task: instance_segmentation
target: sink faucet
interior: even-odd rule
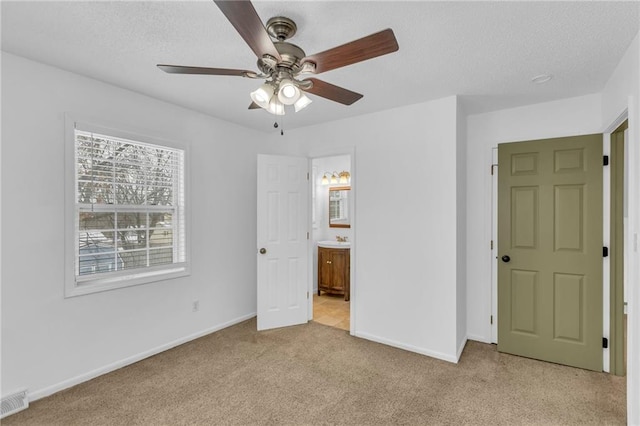
[[[346,242],[348,241],[348,237],[344,236],[336,236],[336,240],[339,242]]]

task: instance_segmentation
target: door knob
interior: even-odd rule
[[[259,252],[260,254],[264,254],[268,251],[264,248],[260,248]]]
[[[508,263],[510,261],[510,257],[507,255],[503,255],[501,258],[503,262]]]

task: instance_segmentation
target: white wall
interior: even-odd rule
[[[629,240],[629,250],[625,259],[629,292],[626,296],[628,303],[627,328],[627,417],[629,425],[640,425],[640,398],[640,141],[640,92],[629,98],[629,136],[630,140],[629,149],[626,154],[629,159],[629,185],[627,189],[629,216],[628,229],[625,229],[625,234]]]
[[[627,417],[629,425],[640,425],[640,402],[640,246],[640,138],[640,93],[630,98],[629,121],[630,128],[629,135],[631,143],[627,155],[629,159],[629,187],[627,191],[629,198],[629,229],[625,231],[630,240],[630,251],[625,259],[628,264],[629,280],[627,331],[627,345],[628,349],[627,368]]]
[[[456,361],[456,340],[457,226],[456,215],[457,201],[456,136],[457,98],[451,97],[444,99],[287,132],[284,137],[289,139],[290,152],[315,157],[327,152],[347,152],[354,148],[354,165],[352,182],[355,192],[354,266],[356,277],[352,292],[352,307],[355,311],[355,335],[382,342],[451,361]]]
[[[603,125],[606,127],[613,123],[622,112],[628,108],[629,101],[628,96],[639,93],[640,77],[639,69],[640,59],[640,32],[632,42],[622,59],[618,64],[602,92],[602,113]]]
[[[201,334],[253,316],[256,310],[255,236],[256,232],[256,156],[262,136],[252,131],[96,81],[8,54],[2,53],[2,395],[27,387],[33,399]],[[122,125],[124,129],[183,143],[190,148],[191,220],[193,232],[191,236],[192,272],[189,277],[66,299],[64,295],[64,112],[79,113]],[[193,300],[200,300],[200,312],[192,313]]]

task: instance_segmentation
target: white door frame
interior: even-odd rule
[[[355,155],[355,146],[346,146],[348,147],[331,148],[311,151],[308,155],[309,170],[312,171],[312,160],[324,157],[346,155],[350,155],[351,190],[353,202],[353,212],[357,213],[357,179]],[[357,298],[356,265],[355,260],[357,247],[356,214],[351,215],[351,228],[352,238],[350,252],[350,335],[355,336],[356,324],[356,303]],[[309,266],[310,265],[308,276],[309,305],[308,309],[309,315],[309,320],[313,319],[313,263],[314,248],[311,242],[308,245]],[[309,203],[310,207],[308,215],[308,229],[312,230],[312,216],[311,209],[316,207],[312,205],[311,185],[313,185],[312,179],[309,179]]]
[[[611,167],[604,167],[603,174],[603,246],[610,247],[611,209]],[[603,336],[610,340],[610,301],[611,287],[610,276],[611,260],[609,256],[603,259],[603,301],[604,305],[603,314]],[[603,155],[611,156],[611,135],[624,121],[628,119],[628,111],[626,108],[603,132]],[[603,371],[610,372],[610,348],[603,349]],[[628,235],[626,231],[623,234],[623,246],[627,246]],[[628,192],[623,189],[623,196],[628,198]],[[628,258],[629,253],[623,253],[624,259]]]
[[[497,327],[498,321],[498,299],[497,284],[498,266],[497,262],[498,252],[498,240],[497,236],[498,222],[497,218],[498,198],[498,147],[492,148],[491,158],[492,160],[491,171],[491,239],[492,243],[491,248],[491,294],[491,343],[498,344],[498,331]]]

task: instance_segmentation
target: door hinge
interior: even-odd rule
[[[494,246],[494,242],[495,241],[491,240],[490,245],[491,250],[493,250]]]
[[[308,171],[307,173],[307,180],[311,179],[310,178],[310,175]]]
[[[307,290],[307,299],[309,299],[309,293]]]
[[[604,155],[603,158],[603,166],[608,166],[609,164],[609,157],[608,155]]]
[[[309,240],[310,236],[309,232],[307,232],[307,240]]]
[[[603,247],[603,257],[608,257],[609,255],[609,251],[608,247]]]
[[[493,315],[491,315],[490,318],[490,324],[493,325]]]
[[[602,342],[602,346],[603,348],[607,348],[609,347],[608,342],[608,338],[604,337],[603,336]]]

